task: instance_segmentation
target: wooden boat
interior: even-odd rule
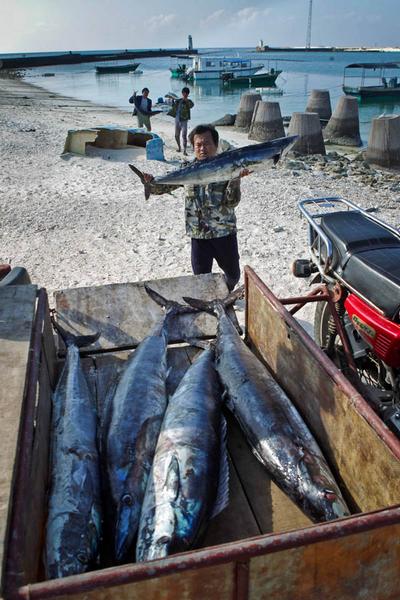
[[[225,85],[232,86],[264,87],[270,87],[274,86],[277,78],[283,72],[280,70],[276,70],[272,68],[271,70],[265,73],[260,73],[249,76],[238,75],[231,73],[225,73],[222,77]]]
[[[342,88],[345,94],[355,96],[361,99],[366,99],[371,98],[376,99],[390,97],[400,97],[400,83],[399,78],[396,74],[400,68],[400,62],[385,62],[383,63],[356,63],[348,65],[344,68],[343,84]],[[350,78],[357,78],[360,82],[356,86],[347,84]],[[371,82],[370,86],[367,82]]]
[[[275,485],[251,453],[236,423],[229,420],[228,442],[230,461],[230,504],[212,522],[200,548],[146,563],[119,565],[61,579],[44,581],[42,563],[43,530],[46,514],[50,408],[59,362],[51,327],[46,291],[34,285],[0,286],[0,410],[1,469],[0,492],[0,557],[2,568],[2,597],[6,600],[84,599],[137,600],[144,598],[205,600],[246,600],[253,597],[262,600],[363,600],[393,600],[398,597],[400,550],[400,443],[345,377],[312,340],[291,314],[305,298],[290,298],[279,301],[248,266],[245,270],[246,301],[245,306],[246,340],[294,402],[317,439],[338,480],[352,511],[352,516],[322,524],[312,524]],[[91,353],[82,358],[90,385],[99,395],[162,312],[147,296],[142,282],[62,290],[55,295],[59,318],[78,335],[97,329],[103,333]],[[205,298],[222,297],[228,292],[222,274],[157,279],[148,283],[164,296],[179,300],[185,294]],[[177,323],[171,337],[168,360],[172,369],[168,384],[172,392],[197,351],[181,344],[183,332]],[[209,338],[215,335],[216,320],[209,315],[185,315],[185,335]],[[295,305],[290,313],[284,306]]]
[[[121,73],[132,72],[136,70],[140,63],[127,63],[120,65],[112,65],[96,66],[96,74],[100,74]]]

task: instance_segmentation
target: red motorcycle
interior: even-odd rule
[[[317,302],[314,321],[314,339],[338,366],[356,385],[390,429],[400,437],[400,232],[388,225],[350,201],[340,198],[319,198],[299,201],[299,207],[309,224],[309,237],[310,259],[296,260],[293,264],[293,272],[296,277],[313,277],[311,284],[320,284],[311,294],[324,294],[329,302]]]

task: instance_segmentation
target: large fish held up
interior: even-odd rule
[[[100,334],[78,337],[67,332],[53,321],[55,327],[63,339],[67,347],[67,354],[64,366],[52,399],[53,406],[51,432],[51,478],[46,536],[45,553],[46,576],[50,579],[83,573],[96,566],[98,562],[102,515],[101,508],[100,466],[97,442],[97,412],[94,399],[89,390],[82,368],[79,355],[79,347],[88,346],[96,341]]]
[[[267,161],[272,160],[275,165],[281,157],[288,152],[299,137],[295,135],[276,139],[262,143],[254,144],[226,151],[210,158],[195,161],[190,165],[167,174],[163,176],[155,177],[151,183],[146,182],[141,171],[131,164],[128,165],[140,178],[144,186],[146,200],[151,195],[151,185],[206,185],[210,183],[228,181],[239,176],[243,169],[254,171],[265,170]]]
[[[108,489],[111,499],[115,557],[117,561],[134,558],[129,555],[137,532],[142,503],[159,433],[167,404],[166,380],[168,375],[167,362],[168,332],[170,320],[180,314],[193,312],[192,308],[163,298],[153,290],[145,286],[147,292],[155,301],[166,309],[165,315],[155,326],[149,335],[142,340],[127,362],[108,409],[109,415],[106,419],[108,423],[105,438],[105,456]]]
[[[216,344],[217,370],[227,394],[227,404],[239,423],[256,457],[264,465],[275,482],[299,507],[314,522],[326,521],[349,515],[349,511],[325,459],[313,436],[290,400],[266,368],[247,346],[241,338],[226,312],[226,308],[236,300],[244,291],[240,288],[223,300],[215,300],[208,302],[184,297],[185,301],[197,309],[209,312],[218,318],[217,340]]]
[[[221,409],[221,391],[214,363],[214,348],[210,345],[194,362],[186,372],[174,394],[169,401],[158,442],[142,508],[137,545],[136,557],[138,561],[152,560],[165,557],[172,553],[190,549],[202,533],[210,518],[220,512],[227,504],[229,495],[228,488],[229,475],[226,448],[226,425]]]

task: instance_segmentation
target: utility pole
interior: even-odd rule
[[[306,44],[306,48],[310,49],[311,43],[311,38],[312,18],[312,6],[313,0],[309,0],[309,7],[308,20],[307,33]]]

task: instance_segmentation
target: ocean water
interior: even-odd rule
[[[333,109],[342,93],[343,73],[345,66],[352,63],[371,62],[400,62],[400,52],[313,52],[309,53],[295,52],[257,53],[249,48],[226,48],[224,49],[200,49],[201,53],[252,58],[256,64],[264,64],[264,69],[272,67],[283,71],[276,81],[276,87],[283,91],[282,95],[271,94],[266,91],[261,91],[264,100],[276,101],[280,103],[282,115],[289,115],[296,111],[304,111],[309,93],[313,89],[329,89]],[[25,75],[26,80],[41,86],[53,92],[129,110],[132,109],[127,100],[134,90],[139,91],[145,86],[150,89],[150,97],[155,101],[169,92],[179,95],[182,87],[186,84],[180,80],[171,78],[169,68],[184,61],[180,58],[159,57],[142,59],[138,68],[142,73],[97,74],[95,68],[97,64],[117,64],[116,62],[102,63],[89,63],[43,67],[26,70]],[[247,88],[228,88],[218,81],[211,81],[206,83],[188,85],[191,91],[190,96],[195,104],[192,114],[191,125],[212,121],[228,113],[237,113],[241,95]],[[360,102],[359,106],[361,135],[365,145],[367,143],[371,122],[374,117],[384,114],[400,114],[400,98]],[[44,73],[55,73],[50,77],[43,77]],[[389,72],[389,77],[397,73]]]

